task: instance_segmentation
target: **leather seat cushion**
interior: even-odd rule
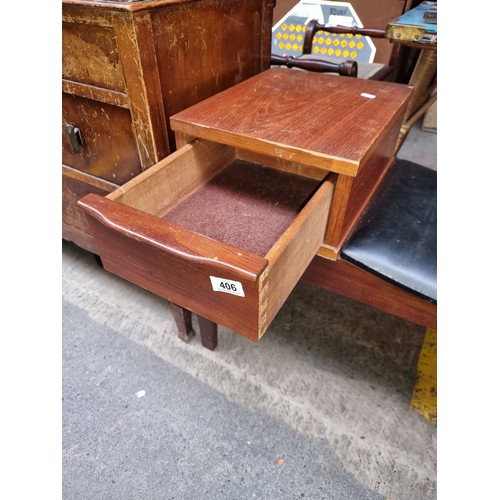
[[[432,302],[437,303],[437,172],[416,163],[397,158],[371,200],[341,251],[341,257],[355,265]]]

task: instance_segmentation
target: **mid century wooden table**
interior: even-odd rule
[[[170,124],[176,135],[177,151],[106,196],[91,193],[78,202],[85,212],[104,266],[108,270],[216,324],[220,324],[255,341],[259,340],[314,257],[335,261],[342,245],[393,160],[396,142],[412,89],[405,85],[276,68],[268,70],[172,116]]]

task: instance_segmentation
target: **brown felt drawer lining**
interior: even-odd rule
[[[230,165],[164,216],[165,219],[222,242],[248,251],[260,256],[265,256],[291,223],[320,184],[317,180],[308,178],[240,160],[235,160]]]

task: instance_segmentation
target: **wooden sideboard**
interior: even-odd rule
[[[270,46],[274,0],[99,0],[62,0],[62,185],[63,237],[94,253],[98,252],[83,213],[77,206],[77,200],[90,193],[108,194],[176,150],[175,139],[168,120],[170,116],[268,68],[270,61]]]

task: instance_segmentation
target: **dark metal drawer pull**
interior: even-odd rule
[[[71,149],[73,154],[78,154],[80,153],[83,142],[79,128],[76,127],[70,124],[66,124],[65,129],[66,127],[66,132],[70,143]]]

